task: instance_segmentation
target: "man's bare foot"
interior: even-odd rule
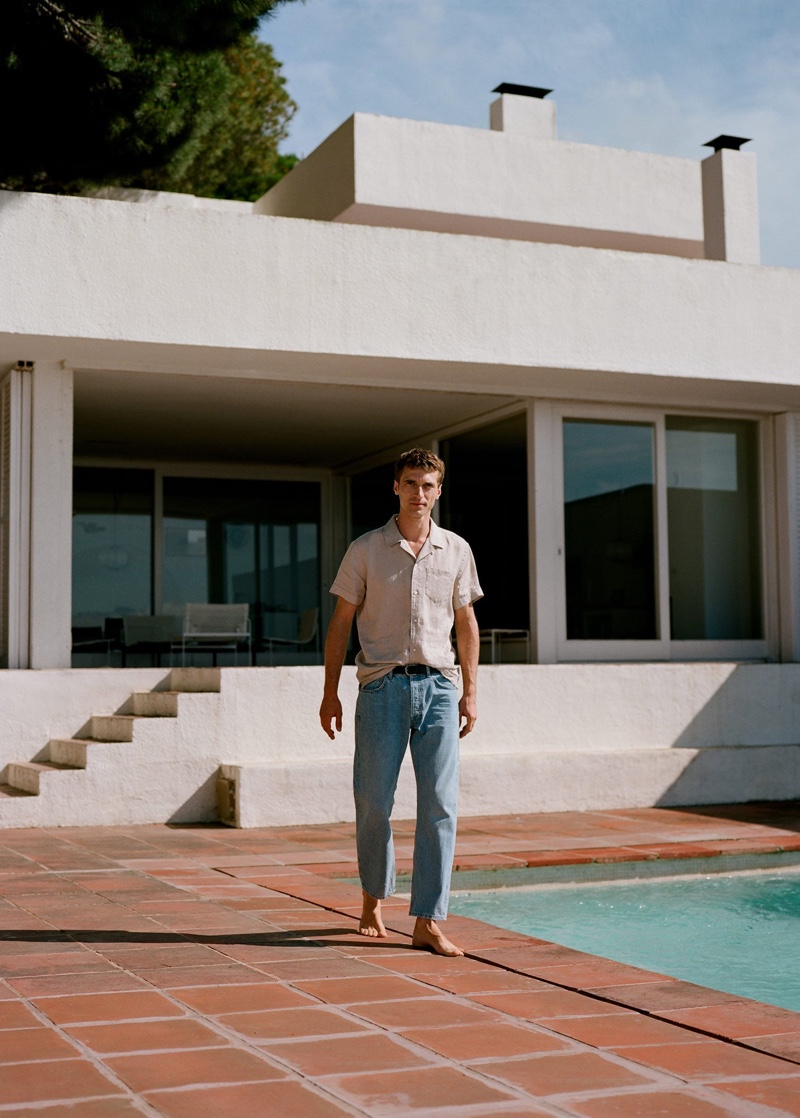
[[[378,938],[387,938],[387,933],[380,914],[380,901],[362,890],[362,912],[359,927],[359,934],[367,937]]]
[[[430,919],[417,917],[412,937],[412,947],[429,950],[437,954],[449,957],[456,957],[463,956],[464,952],[447,939],[434,921]]]

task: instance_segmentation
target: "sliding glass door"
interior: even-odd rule
[[[300,616],[308,610],[320,610],[320,485],[310,482],[178,477],[163,478],[162,612],[182,616],[186,603],[249,603],[255,649],[261,648],[270,637],[291,640],[297,639]]]
[[[73,510],[73,645],[77,664],[123,664],[133,645],[125,645],[126,618],[172,617],[172,635],[180,633],[186,603],[249,603],[256,663],[313,662],[319,659],[321,575],[321,483],[317,480],[278,480],[213,477],[164,476],[157,470],[79,466],[74,471]]]
[[[595,416],[569,411],[560,417],[561,461],[559,476],[563,512],[560,659],[637,659],[760,658],[767,655],[764,641],[758,422],[753,420],[638,413],[627,418],[598,409]]]
[[[152,560],[154,477],[153,470],[76,467],[73,472],[73,540],[72,561],[73,583],[72,606],[74,636],[85,641],[94,636],[103,638],[108,618],[120,618],[127,614],[150,614],[152,607]]]
[[[763,636],[758,488],[757,431],[754,422],[667,416],[666,421],[666,472],[669,556],[670,619],[672,640],[754,640]]]
[[[658,636],[655,537],[655,434],[653,425],[572,419],[563,421],[564,482],[564,518],[567,639],[574,640],[651,640]]]

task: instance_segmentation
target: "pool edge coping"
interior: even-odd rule
[[[524,950],[526,940],[529,947],[548,945],[574,956],[576,965],[592,960],[643,975],[655,975],[652,984],[674,984],[708,992],[712,998],[703,1005],[676,1008],[644,1008],[618,996],[614,997],[602,993],[603,987],[585,985],[540,973],[552,968],[543,967],[536,971],[505,961],[490,958],[479,948],[465,948],[466,957],[511,973],[540,980],[561,989],[580,993],[599,1002],[618,1006],[656,1020],[665,1021],[689,1032],[781,1059],[791,1066],[800,1066],[800,1012],[737,996],[634,966],[558,945],[548,941],[501,929],[470,917],[454,918],[487,928],[496,938],[498,931],[519,941],[513,950]],[[686,866],[698,857],[698,847],[709,850],[701,856],[706,860],[714,860],[724,854],[729,858],[800,853],[800,834],[788,840],[749,840],[743,839],[694,841],[561,851],[541,851],[536,857],[536,866],[560,866],[566,869],[580,865],[636,865],[645,862],[677,862]],[[714,1009],[721,1006],[764,1010],[767,1017],[775,1014],[777,1026],[782,1017],[796,1023],[796,1028],[754,1035],[734,1035],[722,1027],[712,1028],[686,1022],[675,1016],[696,1009]],[[784,1036],[797,1036],[798,1050],[794,1056],[776,1052],[758,1041]],[[499,857],[507,860],[480,866],[479,874],[536,868],[527,863],[513,867],[514,852],[502,855],[498,850]],[[305,865],[306,871],[324,880],[346,883],[341,866]],[[347,908],[326,905],[311,896],[304,896],[295,882],[292,891],[285,894],[307,900],[329,911],[355,919]],[[385,919],[386,929],[407,939],[411,937],[389,919]],[[647,983],[643,980],[628,982],[622,980],[606,988],[617,988],[628,985],[638,987]],[[545,861],[549,852],[554,856],[551,863]],[[663,857],[661,851],[668,852],[671,857]],[[623,856],[629,853],[635,856],[628,858]]]

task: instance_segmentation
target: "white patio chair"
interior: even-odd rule
[[[273,662],[274,646],[293,648],[299,650],[315,641],[315,650],[319,650],[316,640],[318,633],[319,609],[313,608],[303,611],[299,616],[297,634],[295,638],[285,638],[266,635],[264,639],[264,645],[268,648],[270,666]]]
[[[216,667],[218,651],[233,650],[238,665],[238,648],[243,644],[247,647],[248,663],[252,663],[251,633],[248,603],[221,604],[186,603],[181,642],[181,664],[185,666],[186,648],[211,652]]]

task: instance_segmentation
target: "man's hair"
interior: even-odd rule
[[[395,481],[399,481],[404,469],[423,470],[427,472],[437,472],[439,476],[439,483],[442,483],[445,471],[445,465],[441,458],[430,451],[422,448],[413,448],[402,453],[394,465],[394,475]]]

